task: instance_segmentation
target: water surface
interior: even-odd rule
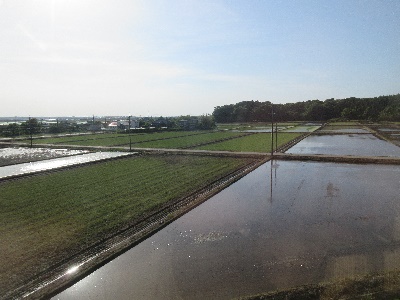
[[[336,129],[332,128],[330,129],[323,129],[319,132],[334,133],[371,133],[367,130],[362,128],[344,128]]]
[[[44,148],[35,148],[19,147],[14,148],[0,148],[0,166],[9,165],[19,163],[29,162],[47,159],[66,156],[88,153],[90,151],[84,150],[56,149]]]
[[[309,162],[279,161],[265,164],[141,243],[55,297],[53,299],[225,299],[292,287],[305,284],[334,280],[345,277],[395,269],[400,267],[400,170],[397,166],[355,165]]]
[[[287,153],[302,154],[323,154],[346,155],[371,156],[388,156],[395,157],[400,156],[400,148],[388,142],[381,140],[370,134],[345,134],[341,135],[311,135],[306,138],[285,152]]]
[[[11,165],[0,167],[0,178],[3,178],[18,175],[38,172],[63,167],[107,159],[121,156],[130,155],[130,153],[122,152],[97,152],[65,157],[57,158],[34,162]]]
[[[293,132],[291,133],[300,132],[311,132],[315,131],[321,127],[320,125],[314,125],[310,126],[298,126],[291,128],[285,129],[284,132]]]

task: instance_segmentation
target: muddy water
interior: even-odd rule
[[[396,166],[354,165],[308,162],[279,161],[272,164],[267,163],[138,245],[58,295],[53,299],[224,299],[325,281],[361,274],[400,268],[400,169]]]
[[[0,167],[0,178],[3,178],[18,175],[37,172],[47,170],[80,164],[90,162],[102,160],[131,154],[123,152],[97,152],[95,153],[90,153],[72,156],[59,158],[49,159],[41,161],[11,165]]]
[[[371,156],[391,156],[396,157],[400,156],[400,148],[388,142],[381,140],[370,134],[351,134],[345,135],[329,135],[309,136],[288,150],[286,153],[303,154],[325,154],[348,155]]]

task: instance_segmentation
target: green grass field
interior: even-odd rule
[[[218,143],[197,147],[195,148],[200,150],[221,151],[247,152],[271,152],[271,133],[258,133],[255,134],[239,138]],[[278,147],[301,135],[303,133],[282,133],[278,132]]]
[[[173,131],[169,132],[142,133],[122,134],[111,133],[101,134],[95,134],[69,137],[51,138],[40,139],[34,140],[34,143],[39,144],[53,144],[51,143],[60,144],[83,145],[90,146],[107,146],[124,145],[129,144],[130,138],[132,141],[132,143],[147,141],[151,141],[161,139],[165,139],[190,136],[195,135],[200,135],[206,132],[203,131]]]
[[[103,134],[92,134],[78,135],[70,136],[41,138],[33,140],[33,143],[38,144],[67,144],[75,142],[84,140],[101,139],[111,138],[124,137],[124,135],[122,134],[117,134],[105,133]]]
[[[225,124],[221,123],[217,124],[217,128],[221,130],[248,130],[260,128],[260,127],[265,128],[269,128],[271,127],[271,123],[261,122],[257,122],[259,123],[227,123]],[[278,122],[277,125],[278,127],[297,126],[301,123],[297,122]],[[275,127],[276,123],[274,123]]]
[[[350,125],[358,125],[361,123],[358,121],[339,121],[337,122],[330,122],[329,125],[333,125],[334,126],[338,125],[340,126],[345,125],[343,126]]]
[[[248,163],[249,159],[217,157],[171,156],[146,156],[142,157],[121,159],[87,166],[0,183],[0,234],[1,238],[0,249],[0,295],[11,289],[16,288],[40,272],[72,254],[87,247],[119,230],[127,224],[151,211],[159,208],[165,203],[183,196],[198,189]]]
[[[146,148],[168,148],[170,149],[188,147],[192,147],[199,144],[207,143],[216,141],[227,138],[236,137],[243,135],[243,133],[235,132],[210,132],[205,134],[182,137],[173,139],[153,141],[146,142],[132,145],[133,147]]]
[[[290,127],[286,129],[280,131],[283,132],[303,132],[303,133],[316,131],[316,130],[320,128],[320,126],[314,126],[298,125],[300,126]]]

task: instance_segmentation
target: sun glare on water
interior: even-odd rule
[[[79,268],[79,266],[74,266],[70,268],[69,268],[66,273],[67,274],[72,274],[76,272],[77,272],[77,271]]]

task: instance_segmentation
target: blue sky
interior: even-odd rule
[[[234,1],[150,0],[0,0],[0,93],[1,105],[0,116],[59,116],[122,115],[151,116],[196,115],[212,113],[214,107],[246,100],[270,101],[280,103],[332,98],[367,97],[400,93],[400,1],[396,0],[328,0],[299,0],[295,1],[261,0]]]

